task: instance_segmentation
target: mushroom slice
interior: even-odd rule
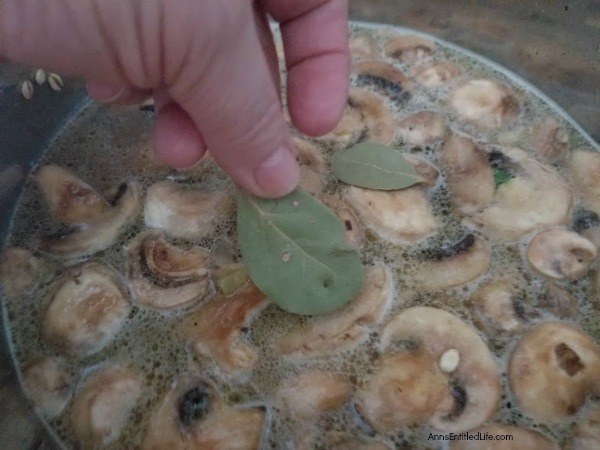
[[[161,181],[148,188],[144,210],[145,223],[147,227],[162,229],[170,236],[192,240],[196,240],[214,232],[216,226],[229,216],[233,209],[232,199],[225,193],[217,190],[211,191],[200,191],[187,188],[182,185],[172,181]]]
[[[597,250],[593,243],[576,233],[570,231],[558,229],[544,231],[535,235],[530,242],[526,252],[527,260],[534,270],[545,277],[558,280],[571,279],[577,279],[586,274],[597,255]]]
[[[208,253],[198,247],[183,251],[166,242],[159,232],[148,231],[141,234],[128,244],[125,249],[128,259],[128,281],[134,298],[137,304],[161,310],[175,309],[187,306],[205,297],[208,291],[209,284],[208,275]]]
[[[595,406],[583,419],[579,419],[573,428],[574,440],[572,448],[580,450],[595,450],[600,448],[600,408]]]
[[[419,176],[423,179],[423,183],[431,186],[435,185],[439,176],[439,172],[437,168],[427,160],[421,158],[409,153],[402,154],[406,160],[411,164]]]
[[[83,355],[89,355],[97,352],[107,345],[121,329],[129,312],[129,306],[126,300],[120,283],[114,273],[98,263],[90,263],[71,269],[57,281],[57,288],[46,311],[42,325],[43,336],[50,342],[69,353]]]
[[[369,60],[378,59],[380,53],[376,43],[374,39],[367,35],[361,35],[355,36],[349,38],[349,47],[351,56],[353,60]]]
[[[393,298],[393,286],[390,274],[382,264],[366,268],[365,278],[362,289],[353,300],[341,310],[316,318],[306,327],[284,336],[277,342],[276,347],[279,352],[285,355],[295,355],[303,357],[325,356],[354,348],[366,339],[369,331],[368,327],[380,323],[384,316]]]
[[[109,208],[106,200],[91,187],[76,176],[67,170],[55,165],[46,165],[36,171],[34,176],[48,203],[53,218],[61,223],[70,224],[88,223]]]
[[[361,139],[377,142],[386,145],[392,142],[395,132],[393,116],[391,111],[385,104],[383,99],[379,96],[365,89],[354,88],[349,91],[347,107],[340,121],[332,131],[320,139],[327,141],[331,140],[342,143],[349,144]]]
[[[552,118],[547,118],[538,129],[535,137],[534,148],[538,155],[542,158],[550,162],[554,162],[564,157],[568,151],[569,145],[569,136],[567,130],[558,124],[556,120]]]
[[[565,289],[550,282],[543,293],[538,298],[536,306],[561,319],[569,319],[573,320],[576,318],[578,311],[577,303],[571,294]]]
[[[594,244],[598,250],[600,247],[600,216],[596,213],[587,209],[578,209],[574,211],[571,223],[571,228],[576,232],[580,234]]]
[[[445,118],[439,113],[428,111],[422,111],[411,115],[403,119],[398,122],[399,131],[406,144],[414,147],[427,146],[443,139],[446,134]]]
[[[353,69],[356,74],[357,83],[362,86],[366,86],[372,90],[374,90],[400,105],[404,104],[409,100],[411,96],[406,87],[408,80],[402,71],[390,64],[381,61],[373,60],[366,60],[355,63]]]
[[[389,350],[400,343],[406,343],[414,351],[427,353],[436,362],[450,349],[458,351],[459,361],[455,369],[449,374],[447,384],[452,402],[446,401],[439,403],[440,407],[429,419],[430,424],[441,430],[457,432],[469,430],[483,424],[495,414],[499,404],[501,390],[499,370],[491,353],[474,328],[448,312],[433,307],[412,307],[405,310],[393,318],[384,326],[381,336],[381,350]],[[429,369],[432,377],[435,371]]]
[[[536,431],[512,425],[496,424],[492,424],[470,431],[470,434],[475,434],[489,437],[485,440],[471,441],[455,441],[450,446],[450,450],[537,450],[541,449],[548,450],[560,450],[560,446]],[[493,440],[496,436],[507,435],[513,437],[509,440]]]
[[[79,443],[83,448],[97,448],[105,446],[115,441],[126,426],[133,410],[142,392],[143,382],[139,375],[129,368],[115,366],[110,367],[90,376],[86,381],[83,387],[76,395],[70,408],[70,424]]]
[[[296,151],[296,158],[300,166],[300,181],[299,186],[310,194],[317,196],[323,192],[325,185],[328,168],[327,163],[321,151],[318,147],[311,143],[302,139],[297,138],[293,138]]]
[[[596,395],[600,393],[600,348],[592,339],[577,328],[561,323],[547,322],[537,326],[527,333],[516,346],[511,355],[508,368],[508,377],[510,388],[524,412],[539,421],[551,423],[569,419],[580,409],[588,395]]]
[[[359,219],[355,213],[345,201],[336,195],[322,194],[321,199],[338,217],[343,225],[344,236],[347,243],[356,248],[360,248],[364,237],[364,230]]]
[[[529,156],[522,150],[514,148],[506,148],[493,151],[488,154],[491,165],[501,172],[506,170],[512,178],[497,186],[493,201],[488,207],[472,216],[468,221],[493,235],[504,239],[513,240],[519,239],[528,233],[539,227],[549,227],[567,223],[573,202],[572,194],[567,183],[554,169],[537,161]]]
[[[469,139],[455,135],[451,135],[444,144],[441,150],[441,161],[450,170],[447,181],[453,207],[456,213],[462,216],[473,214],[483,209],[492,201],[495,191],[495,186],[493,172],[485,153],[481,150]]]
[[[423,187],[418,185],[406,189],[390,191],[373,190],[360,188],[353,186],[348,187],[345,192],[345,198],[360,217],[365,225],[375,232],[379,237],[396,244],[402,244],[407,241],[412,242],[420,240],[434,233],[438,227],[430,205]]]
[[[113,243],[119,233],[135,216],[138,210],[140,193],[138,184],[134,182],[122,183],[110,202],[111,206],[88,222],[68,232],[47,238],[41,244],[42,250],[55,255],[67,258],[79,258],[107,248]]]
[[[0,284],[8,297],[15,297],[28,293],[35,288],[39,274],[41,270],[41,265],[39,259],[32,254],[29,250],[22,248],[10,247],[2,250],[0,257]]]
[[[26,393],[46,418],[53,418],[61,414],[72,394],[72,388],[69,378],[60,361],[55,358],[46,358],[34,363],[25,370],[23,380]]]
[[[578,191],[587,205],[596,213],[600,215],[600,152],[582,149],[577,149],[571,153],[570,162],[570,171]]]
[[[493,336],[498,334],[507,335],[520,332],[525,325],[521,317],[517,314],[515,302],[517,293],[507,280],[496,280],[484,284],[477,289],[473,295],[471,301],[474,309],[475,317],[475,323],[482,329],[486,331]]]
[[[475,279],[486,272],[489,266],[491,257],[491,249],[486,240],[472,234],[468,234],[463,238],[449,246],[436,250],[426,252],[427,258],[421,265],[417,273],[417,278],[424,288],[428,290],[438,290],[463,285]]]
[[[159,401],[152,413],[143,439],[142,450],[161,450],[165,449],[176,450],[202,449],[223,450],[250,450],[259,448],[261,436],[265,421],[265,409],[260,407],[246,408],[233,408],[228,406],[204,383],[196,381],[177,380]]]
[[[413,67],[409,75],[420,84],[428,88],[435,88],[445,86],[449,84],[457,78],[460,74],[460,69],[456,65],[446,61],[434,62],[423,63]]]
[[[191,351],[199,357],[211,359],[218,365],[221,370],[228,373],[233,371],[250,369],[257,361],[256,350],[239,335],[248,327],[253,317],[268,303],[264,294],[250,281],[229,296],[219,294],[208,301],[186,319],[186,332],[188,344]]]
[[[505,85],[497,81],[484,79],[475,79],[467,82],[457,87],[449,94],[448,101],[449,106],[460,119],[485,129],[500,128],[515,121],[519,113],[520,107],[516,95]]]
[[[352,386],[348,381],[339,375],[319,370],[310,370],[299,374],[284,381],[278,392],[278,396],[285,405],[296,417],[300,417],[306,419],[315,419],[325,412],[332,411],[343,405],[349,398],[352,392]]]
[[[389,56],[407,64],[411,64],[419,60],[429,56],[436,50],[436,46],[432,41],[413,35],[407,35],[403,36],[399,36],[391,39],[385,44],[385,53]]]

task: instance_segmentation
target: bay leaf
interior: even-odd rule
[[[360,289],[363,281],[363,268],[357,252],[345,242],[341,223],[332,211],[316,199],[299,188],[281,199],[261,199],[246,193],[239,193],[237,218],[238,239],[244,264],[250,277],[259,289],[284,310],[297,314],[312,315],[327,313],[350,301]]]
[[[380,190],[394,190],[406,188],[425,181],[416,171],[412,165],[406,160],[400,152],[384,145],[372,142],[364,142],[349,148],[336,151],[331,158],[331,165],[334,175],[345,183],[359,187]]]

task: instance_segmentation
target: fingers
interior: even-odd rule
[[[285,52],[288,75],[288,108],[293,121],[300,130],[307,134],[315,136],[325,134],[335,126],[342,116],[347,97],[350,62],[348,46],[347,11],[347,0],[264,0],[265,9],[280,23]]]
[[[87,82],[86,87],[89,95],[94,99],[103,103],[126,104],[133,104],[140,103],[152,95],[152,91],[148,90],[143,90],[131,88],[124,86],[120,86],[90,82]]]

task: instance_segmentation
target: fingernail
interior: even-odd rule
[[[257,184],[262,191],[263,195],[269,197],[279,197],[287,194],[293,190],[298,184],[300,176],[300,172],[297,162],[290,149],[284,144],[279,147],[276,151],[259,164],[254,171],[254,177]]]
[[[89,95],[96,100],[105,103],[110,103],[116,101],[125,91],[124,87],[94,83],[88,83],[87,88]]]

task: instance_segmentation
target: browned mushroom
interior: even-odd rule
[[[300,166],[300,179],[299,186],[310,194],[317,196],[321,194],[325,186],[325,182],[328,169],[324,156],[320,149],[315,145],[305,140],[295,137],[293,139],[296,152],[296,158]]]
[[[600,215],[600,152],[594,151],[590,149],[584,149],[580,148],[571,153],[570,162],[570,171],[578,191],[587,205],[596,213]]]
[[[36,257],[27,249],[15,247],[8,247],[4,249],[0,255],[0,283],[6,295],[11,298],[31,292],[37,284],[41,269],[41,261]]]
[[[436,50],[436,46],[432,41],[413,35],[404,35],[389,39],[385,46],[385,53],[389,56],[405,63],[411,64],[432,54]]]
[[[446,134],[445,118],[439,113],[428,111],[421,111],[403,119],[398,122],[398,129],[405,143],[411,146],[416,147],[427,146],[443,139]]]

